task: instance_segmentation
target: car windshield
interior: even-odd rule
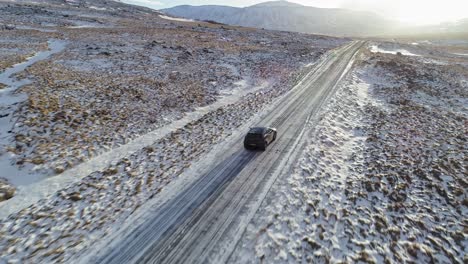
[[[265,128],[258,127],[256,128],[251,128],[249,132],[249,134],[258,134],[262,135],[264,133],[265,129]]]
[[[253,138],[261,138],[264,136],[262,134],[252,133],[248,133],[248,137]]]

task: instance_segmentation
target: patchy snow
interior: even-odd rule
[[[154,217],[154,211],[192,184],[216,163],[233,154],[230,150],[233,145],[237,145],[239,141],[244,137],[245,133],[252,126],[261,122],[266,114],[274,110],[282,100],[278,97],[275,101],[257,113],[249,120],[245,122],[223,140],[213,145],[210,151],[201,156],[200,159],[193,163],[175,180],[168,183],[155,198],[142,205],[138,210],[123,222],[111,227],[108,232],[109,235],[93,243],[93,247],[89,248],[88,250],[77,255],[80,259],[80,263],[88,263],[93,262],[93,257],[97,256],[102,249],[111,247],[112,243],[119,241],[127,236],[126,230],[132,230],[129,226],[134,226],[142,223]],[[245,88],[246,81],[242,80],[236,83],[242,88]],[[252,89],[257,90],[265,84]]]
[[[466,200],[466,168],[462,164],[468,154],[466,132],[461,129],[468,120],[466,76],[468,72],[463,64],[442,65],[429,63],[418,57],[399,57],[369,53],[363,55],[356,68],[341,87],[333,101],[324,111],[320,122],[310,132],[309,143],[293,174],[278,180],[244,234],[230,260],[233,263],[272,263],[373,262],[377,263],[394,262],[423,262],[462,263],[465,256],[466,238],[464,232],[465,216],[468,212]]]
[[[5,88],[0,90],[0,164],[1,172],[0,177],[6,180],[16,186],[26,185],[44,179],[35,173],[32,173],[26,170],[20,170],[16,164],[12,164],[11,160],[15,155],[14,153],[6,151],[6,147],[10,144],[12,137],[9,132],[16,123],[15,119],[11,113],[17,108],[17,104],[27,99],[27,97],[23,94],[16,94],[15,91],[22,86],[29,84],[33,81],[26,79],[18,80],[15,76],[15,74],[21,72],[34,63],[47,59],[52,55],[60,52],[64,49],[67,42],[60,40],[53,39],[48,42],[49,46],[49,50],[36,53],[35,55],[30,57],[24,62],[17,64],[0,74],[0,83],[6,84]]]
[[[15,27],[18,29],[31,30],[36,30],[42,32],[57,32],[57,30],[55,29],[49,29],[45,28],[35,27],[19,25]]]
[[[164,15],[160,15],[158,16],[164,19],[173,21],[186,22],[195,22],[195,20],[190,19],[180,18],[172,17]]]
[[[103,169],[92,173],[81,180],[59,191],[39,204],[35,204],[3,220],[0,231],[8,234],[6,238],[18,237],[14,244],[10,244],[11,239],[4,240],[0,245],[0,253],[5,254],[14,248],[14,254],[21,259],[40,249],[41,244],[36,241],[38,229],[34,226],[28,225],[30,217],[37,214],[44,215],[39,221],[39,226],[51,224],[47,219],[53,219],[53,228],[56,232],[47,235],[41,238],[42,243],[51,243],[49,249],[44,250],[42,254],[35,254],[34,259],[51,260],[51,248],[62,247],[67,248],[66,254],[58,253],[64,258],[70,258],[75,253],[90,245],[92,240],[103,235],[105,231],[113,227],[114,221],[125,219],[144,203],[158,193],[189,167],[192,161],[200,158],[202,154],[209,150],[217,143],[222,141],[233,133],[238,133],[238,128],[246,124],[252,117],[256,113],[269,104],[272,100],[290,89],[289,85],[282,85],[262,89],[244,96],[235,103],[229,104],[207,113],[197,120],[189,123],[148,146],[122,158]],[[80,228],[76,229],[75,221],[82,222]],[[86,237],[83,237],[83,230],[88,230]],[[31,240],[35,242],[33,246],[29,246]],[[13,224],[17,219],[20,223]],[[99,219],[94,222],[90,219]]]
[[[18,181],[17,196],[0,204],[0,261],[37,262],[61,262],[69,260],[83,249],[90,246],[117,225],[121,224],[136,210],[161,192],[207,152],[246,125],[256,113],[269,106],[272,101],[289,90],[300,77],[300,70],[304,64],[318,60],[323,53],[348,41],[342,39],[285,32],[229,30],[204,26],[194,29],[190,26],[164,22],[157,13],[136,7],[110,13],[93,10],[90,16],[88,7],[79,4],[67,11],[64,5],[42,8],[19,3],[14,8],[19,12],[2,12],[1,20],[7,23],[22,24],[37,28],[46,25],[54,26],[57,32],[47,32],[35,30],[15,30],[2,32],[0,39],[1,48],[8,52],[12,49],[19,49],[25,58],[35,50],[30,40],[36,37],[44,49],[46,39],[60,36],[70,41],[64,51],[47,60],[35,63],[15,75],[18,79],[34,81],[16,90],[15,94],[25,94],[27,98],[14,99],[2,113],[17,118],[10,134],[8,155],[2,156],[23,171],[35,171],[41,174],[27,183]],[[7,59],[0,67],[7,68],[24,58]],[[5,94],[15,91],[7,84]],[[84,26],[79,30],[67,29],[73,26]],[[119,25],[118,32],[107,28]],[[267,50],[258,40],[269,44]],[[111,8],[119,3],[109,2]]]
[[[22,80],[18,81],[13,75],[20,72],[24,71],[28,67],[33,64],[39,61],[46,59],[52,55],[61,51],[65,48],[67,42],[62,40],[53,39],[48,41],[49,46],[49,50],[39,52],[33,56],[29,57],[26,61],[15,65],[12,67],[7,69],[2,73],[0,75],[0,82],[8,86],[7,88],[0,90],[1,100],[8,96],[5,94],[12,92],[25,84],[22,83],[31,82],[27,80]]]
[[[263,80],[256,86],[251,85],[251,81],[246,79],[244,79],[234,83],[234,88],[222,90],[220,92],[220,100],[224,102],[226,103],[224,104],[231,103],[232,103],[238,100],[243,96],[249,93],[255,92],[263,89],[273,84],[273,82],[271,81]]]
[[[89,6],[90,9],[99,10],[101,11],[108,10],[107,8],[103,7]]]
[[[410,51],[403,49],[391,49],[393,50],[388,49],[384,49],[380,47],[377,45],[371,45],[370,50],[374,53],[384,53],[397,55],[395,54],[400,53],[405,56],[421,56],[416,54],[410,52]]]
[[[260,38],[257,33],[233,31],[228,34],[221,29],[199,28],[202,32],[185,32],[191,36],[180,36],[181,40],[170,37],[172,33],[179,37],[178,30],[169,25],[167,31],[152,29],[151,39],[139,35],[139,31],[130,31],[119,36],[112,34],[104,29],[102,34],[89,33],[86,29],[66,32],[74,37],[67,50],[53,61],[30,67],[26,73],[36,79],[36,84],[21,88],[31,98],[31,102],[20,109],[18,124],[12,133],[26,135],[31,141],[28,145],[23,142],[12,142],[22,145],[14,162],[28,166],[36,157],[37,169],[48,175],[55,175],[118,146],[182,117],[186,113],[211,103],[234,87],[234,83],[244,79],[251,87],[259,87],[264,79],[273,84],[288,79],[292,71],[317,58],[325,51],[340,44],[340,40],[333,39],[326,45],[326,39],[300,34],[301,41],[289,36],[294,33],[276,32],[271,36],[269,31],[261,32],[261,39],[270,39],[271,48],[268,53],[258,49],[251,52],[241,52],[251,46],[243,43],[253,43]],[[233,41],[213,47],[206,43],[216,43],[219,37],[228,35]],[[44,139],[36,131],[45,131],[58,131]],[[290,43],[285,52],[283,43]],[[111,100],[116,104],[107,104]],[[304,50],[308,51],[304,58]]]
[[[41,199],[43,199],[72,184],[80,181],[85,177],[96,171],[104,170],[112,164],[146,147],[176,131],[201,118],[210,112],[213,112],[225,106],[236,102],[246,95],[269,87],[271,83],[264,81],[261,85],[254,87],[247,85],[246,81],[239,81],[235,88],[226,92],[214,103],[205,107],[201,107],[194,111],[186,114],[184,117],[160,128],[139,137],[126,144],[106,152],[54,177],[46,177],[35,174],[27,174],[26,172],[18,170],[15,166],[6,165],[10,163],[8,158],[0,159],[0,168],[11,168],[15,173],[9,173],[10,177],[7,178],[17,187],[17,191],[14,197],[4,202],[0,203],[0,218],[5,217],[22,209],[34,204]]]
[[[67,28],[77,29],[88,28],[102,28],[102,26],[94,24],[90,24],[92,23],[88,24],[84,24],[72,26],[67,26]]]
[[[342,238],[342,229],[337,223],[339,217],[346,206],[346,179],[353,166],[351,159],[360,159],[354,154],[361,149],[365,139],[361,131],[362,122],[361,115],[365,105],[369,102],[368,95],[369,83],[358,83],[357,77],[353,75],[353,81],[347,86],[341,87],[337,94],[322,112],[319,125],[311,128],[308,133],[307,147],[293,174],[280,180],[273,188],[274,195],[269,194],[264,202],[267,206],[255,217],[254,223],[250,224],[238,248],[231,257],[230,262],[235,263],[247,263],[256,260],[263,260],[269,263],[300,262],[308,263],[325,260],[324,253],[313,247],[318,245],[315,241],[324,230],[328,230],[327,242],[326,247],[330,249],[343,247],[346,242]],[[333,262],[341,261],[345,251],[335,257],[327,259]],[[312,211],[316,211],[316,218],[312,220],[309,215]],[[311,231],[308,225],[316,226],[318,231]],[[310,254],[303,252],[311,250]]]
[[[238,135],[240,127],[244,130],[254,115],[270,105],[273,100],[291,89],[292,85],[284,82],[271,85],[264,83],[250,89],[245,86],[246,82],[238,82],[238,86],[233,95],[219,98],[221,105],[231,101],[233,96],[237,96],[238,100],[215,109],[216,104],[200,110],[207,112],[198,119],[186,124],[162,137],[158,140],[151,138],[149,145],[142,143],[137,151],[128,153],[121,158],[112,162],[103,168],[99,162],[93,162],[97,166],[89,170],[97,169],[79,181],[75,181],[46,198],[3,219],[0,223],[0,232],[5,238],[0,245],[0,251],[7,259],[32,257],[37,260],[49,261],[54,257],[59,256],[63,259],[69,259],[114,228],[114,224],[125,220],[137,209],[150,199],[157,195],[191,166],[192,162],[201,158],[218,143],[233,135]],[[53,224],[54,233],[42,234],[42,226]],[[38,217],[36,224],[29,225],[31,219]],[[46,249],[40,249],[43,243],[50,245]],[[57,183],[61,185],[61,179],[56,178]],[[41,234],[41,242],[35,239]],[[58,247],[67,251],[55,251]],[[48,185],[56,184],[51,180]],[[74,176],[71,172],[69,179]],[[78,221],[80,228],[76,228]]]
[[[82,29],[91,28],[112,28],[113,26],[114,25],[99,23],[98,21],[94,22],[85,21],[77,20],[71,20],[68,22],[75,24],[72,26],[66,26],[66,28]],[[92,17],[94,16],[90,16],[88,17]]]

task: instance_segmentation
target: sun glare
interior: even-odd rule
[[[396,20],[413,25],[435,24],[443,22],[447,22],[456,21],[464,18],[468,18],[468,0],[380,0],[290,0],[293,2],[299,3],[304,5],[322,7],[341,7],[355,10],[370,11],[381,15],[387,18]]]
[[[429,1],[414,0],[410,1],[394,1],[399,5],[395,7],[395,18],[403,22],[407,22],[413,24],[434,24],[444,22],[452,22],[468,17],[468,2],[447,0],[445,1]]]

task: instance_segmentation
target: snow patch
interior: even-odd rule
[[[162,15],[160,15],[158,16],[164,19],[173,21],[186,22],[195,22],[195,20],[182,18],[178,18]]]
[[[421,56],[410,52],[407,50],[403,49],[399,49],[389,50],[381,48],[377,45],[372,45],[370,48],[371,52],[376,53],[381,53],[392,54],[397,55],[395,54],[400,53],[405,56]]]
[[[1,176],[16,186],[21,186],[30,184],[34,182],[44,179],[32,171],[32,173],[25,170],[20,170],[17,165],[11,163],[11,159],[15,154],[6,150],[6,148],[11,140],[11,136],[9,132],[15,124],[15,119],[12,114],[17,107],[17,104],[27,99],[27,97],[23,94],[15,94],[15,91],[19,88],[32,82],[27,79],[17,80],[14,76],[15,74],[23,71],[29,66],[39,61],[47,59],[54,54],[62,51],[68,42],[51,38],[48,42],[49,46],[49,50],[36,53],[35,55],[30,57],[24,62],[17,64],[0,74],[0,83],[6,84],[6,88],[0,90],[0,168],[2,169]]]
[[[108,9],[103,7],[90,6],[89,8],[91,9],[103,11]]]

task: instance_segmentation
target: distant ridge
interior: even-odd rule
[[[160,10],[163,12],[175,16],[199,20],[208,20],[226,24],[269,29],[338,36],[364,37],[373,36],[392,36],[422,34],[468,33],[468,19],[461,20],[455,23],[442,23],[437,25],[421,26],[412,26],[402,23],[386,19],[380,16],[370,12],[357,11],[335,8],[319,8],[302,5],[285,1],[270,1],[243,8],[216,5],[194,6],[186,5]]]
[[[260,28],[308,33],[343,36],[364,36],[380,34],[391,29],[394,23],[386,20],[381,17],[369,12],[353,11],[344,9],[318,8],[305,6],[285,1],[271,1],[244,8],[211,5],[197,6],[184,5],[162,10],[161,11],[170,15],[200,20],[208,20],[215,21],[226,24]]]
[[[293,3],[286,1],[268,1],[270,2],[265,2],[261,3],[251,6],[252,7],[304,7],[304,6],[299,4]]]

